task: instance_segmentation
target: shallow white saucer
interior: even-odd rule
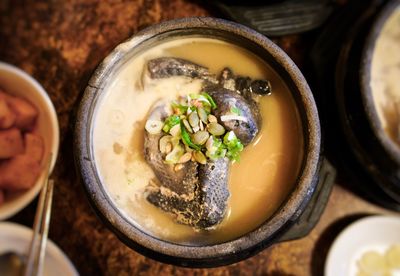
[[[400,216],[369,216],[356,221],[343,230],[335,240],[328,254],[325,265],[325,276],[352,276],[357,274],[357,260],[359,260],[364,252],[372,250],[382,253],[391,246],[396,244],[400,244]]]
[[[32,234],[32,229],[26,227],[18,224],[7,222],[0,222],[0,254],[10,251],[18,252],[22,254],[27,253]],[[79,275],[71,262],[68,258],[52,241],[48,240],[47,244],[43,274],[45,276],[55,275],[60,276],[77,276]]]

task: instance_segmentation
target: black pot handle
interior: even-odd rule
[[[305,210],[293,224],[289,226],[287,231],[280,236],[277,241],[280,242],[297,239],[301,238],[309,234],[315,226],[319,220],[325,208],[329,198],[333,185],[335,181],[336,174],[336,170],[325,157],[322,161],[321,168],[319,174],[319,178],[318,183],[316,189]]]

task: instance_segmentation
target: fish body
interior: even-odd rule
[[[204,165],[191,161],[180,164],[181,168],[177,171],[174,165],[165,162],[165,155],[159,149],[159,142],[163,134],[151,134],[145,131],[144,148],[144,155],[147,162],[154,172],[158,180],[158,185],[149,185],[147,192],[147,201],[167,212],[174,214],[178,222],[202,229],[209,228],[221,222],[225,213],[229,196],[228,184],[229,160],[226,158],[219,159],[214,162],[209,162]],[[165,109],[162,105],[158,105],[152,109],[148,117],[154,120],[163,120],[166,116]]]
[[[167,78],[175,76],[184,76],[189,78],[198,79],[202,79],[211,83],[217,83],[216,77],[208,71],[208,68],[202,66],[184,59],[169,57],[160,57],[148,61],[147,66],[150,78],[154,79]]]
[[[217,118],[225,118],[222,116],[228,116],[234,114],[245,118],[245,120],[229,120],[220,122],[224,127],[228,131],[232,130],[244,145],[248,145],[255,137],[258,134],[261,123],[261,118],[259,109],[256,103],[251,100],[247,100],[240,94],[230,89],[220,88],[217,87],[206,92],[214,99],[217,107],[213,112]]]
[[[152,134],[145,132],[144,155],[147,162],[153,170],[158,180],[155,185],[148,185],[146,192],[146,198],[152,204],[165,211],[174,215],[177,222],[192,226],[198,229],[209,229],[214,227],[223,220],[227,209],[227,202],[230,194],[228,188],[229,170],[230,160],[225,157],[213,161],[209,159],[206,164],[200,164],[191,160],[181,164],[178,171],[174,164],[165,163],[166,154],[161,152],[159,148],[159,142],[164,133]],[[168,57],[162,57],[148,61],[147,68],[149,77],[153,80],[178,76],[203,80],[203,88],[214,100],[217,106],[212,113],[218,118],[229,115],[233,112],[239,113],[237,119],[219,121],[227,131],[232,130],[245,146],[249,144],[258,133],[261,123],[260,113],[257,105],[250,92],[250,78],[237,78],[229,68],[224,69],[218,79],[209,72],[207,68],[183,59]],[[163,122],[168,115],[165,103],[155,106],[151,111],[148,118]]]
[[[167,212],[174,214],[177,221],[180,223],[192,226],[199,229],[208,229],[213,227],[222,221],[225,215],[227,207],[227,201],[230,194],[227,186],[229,171],[229,160],[226,158],[221,158],[214,162],[210,162],[205,165],[199,165],[196,175],[198,180],[193,183],[194,190],[192,194],[182,194],[176,193],[163,185],[156,187],[153,186],[147,190],[147,201]],[[159,182],[163,183],[162,177]]]

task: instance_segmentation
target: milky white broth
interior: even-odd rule
[[[400,8],[397,8],[389,18],[385,24],[376,42],[371,64],[371,88],[377,114],[383,128],[393,141],[400,145],[400,87],[399,83],[400,79]]]
[[[93,129],[94,154],[99,174],[105,187],[115,204],[127,218],[146,232],[165,240],[183,244],[210,244],[230,240],[254,229],[272,215],[284,200],[295,185],[303,153],[302,131],[298,114],[288,89],[277,74],[267,65],[248,51],[228,43],[213,39],[203,38],[185,38],[178,41],[165,42],[134,57],[117,73],[115,78],[106,89],[95,113],[95,121]],[[164,212],[147,202],[143,194],[147,183],[156,176],[143,157],[144,125],[145,119],[152,105],[160,99],[168,98],[172,100],[178,96],[201,91],[201,80],[193,80],[183,77],[175,77],[157,82],[147,82],[143,91],[143,70],[147,60],[163,56],[170,56],[184,58],[207,67],[215,74],[227,66],[233,69],[234,73],[260,79],[265,78],[270,80],[273,88],[273,95],[262,97],[260,107],[263,120],[261,131],[252,143],[246,147],[242,153],[240,162],[232,164],[229,180],[230,197],[225,218],[215,229],[208,231],[195,231],[191,227],[174,222],[172,215]]]

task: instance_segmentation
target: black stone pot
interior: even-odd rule
[[[360,74],[360,81],[361,97],[365,114],[373,135],[374,144],[371,149],[371,157],[376,165],[378,172],[373,172],[376,174],[382,174],[386,179],[379,182],[382,188],[387,194],[400,203],[400,146],[393,141],[384,130],[377,114],[370,84],[371,80],[371,74],[372,58],[374,53],[376,42],[380,35],[385,24],[400,5],[400,0],[394,0],[385,5],[376,17],[372,25],[371,29],[365,42],[361,57]]]
[[[316,99],[322,114],[323,129],[325,133],[327,153],[334,162],[338,170],[343,169],[352,180],[346,182],[346,186],[366,199],[389,209],[400,211],[399,189],[399,164],[396,157],[395,149],[390,150],[382,141],[387,139],[378,137],[383,135],[383,131],[376,117],[376,112],[373,106],[369,85],[371,56],[376,39],[388,17],[399,4],[399,0],[389,2],[380,0],[369,1],[355,0],[350,2],[338,11],[319,36],[311,52],[311,62],[314,75],[313,90],[317,92]]]
[[[320,152],[320,126],[317,111],[312,94],[304,78],[299,70],[286,54],[266,37],[244,26],[227,21],[211,18],[188,18],[166,22],[147,28],[117,47],[113,51],[96,70],[85,91],[79,109],[75,128],[74,147],[75,159],[82,178],[85,189],[90,202],[95,211],[107,226],[128,246],[147,256],[163,262],[184,266],[197,267],[209,267],[233,263],[253,255],[274,242],[292,226],[296,228],[294,224],[306,208],[312,197],[317,187],[318,175],[321,161]],[[295,186],[287,198],[274,215],[257,228],[241,237],[223,243],[205,246],[194,246],[180,245],[161,240],[144,232],[130,222],[114,204],[100,180],[94,160],[92,138],[94,109],[107,84],[118,70],[125,62],[144,49],[151,47],[166,39],[178,39],[187,36],[199,36],[219,39],[239,45],[254,53],[264,60],[279,74],[289,87],[297,106],[300,115],[303,128],[304,152],[301,169]],[[313,202],[326,202],[327,194],[321,201],[321,192]],[[297,236],[288,234],[285,239],[290,239]],[[316,208],[319,216],[322,212],[322,208]],[[307,214],[308,223],[311,216]]]

